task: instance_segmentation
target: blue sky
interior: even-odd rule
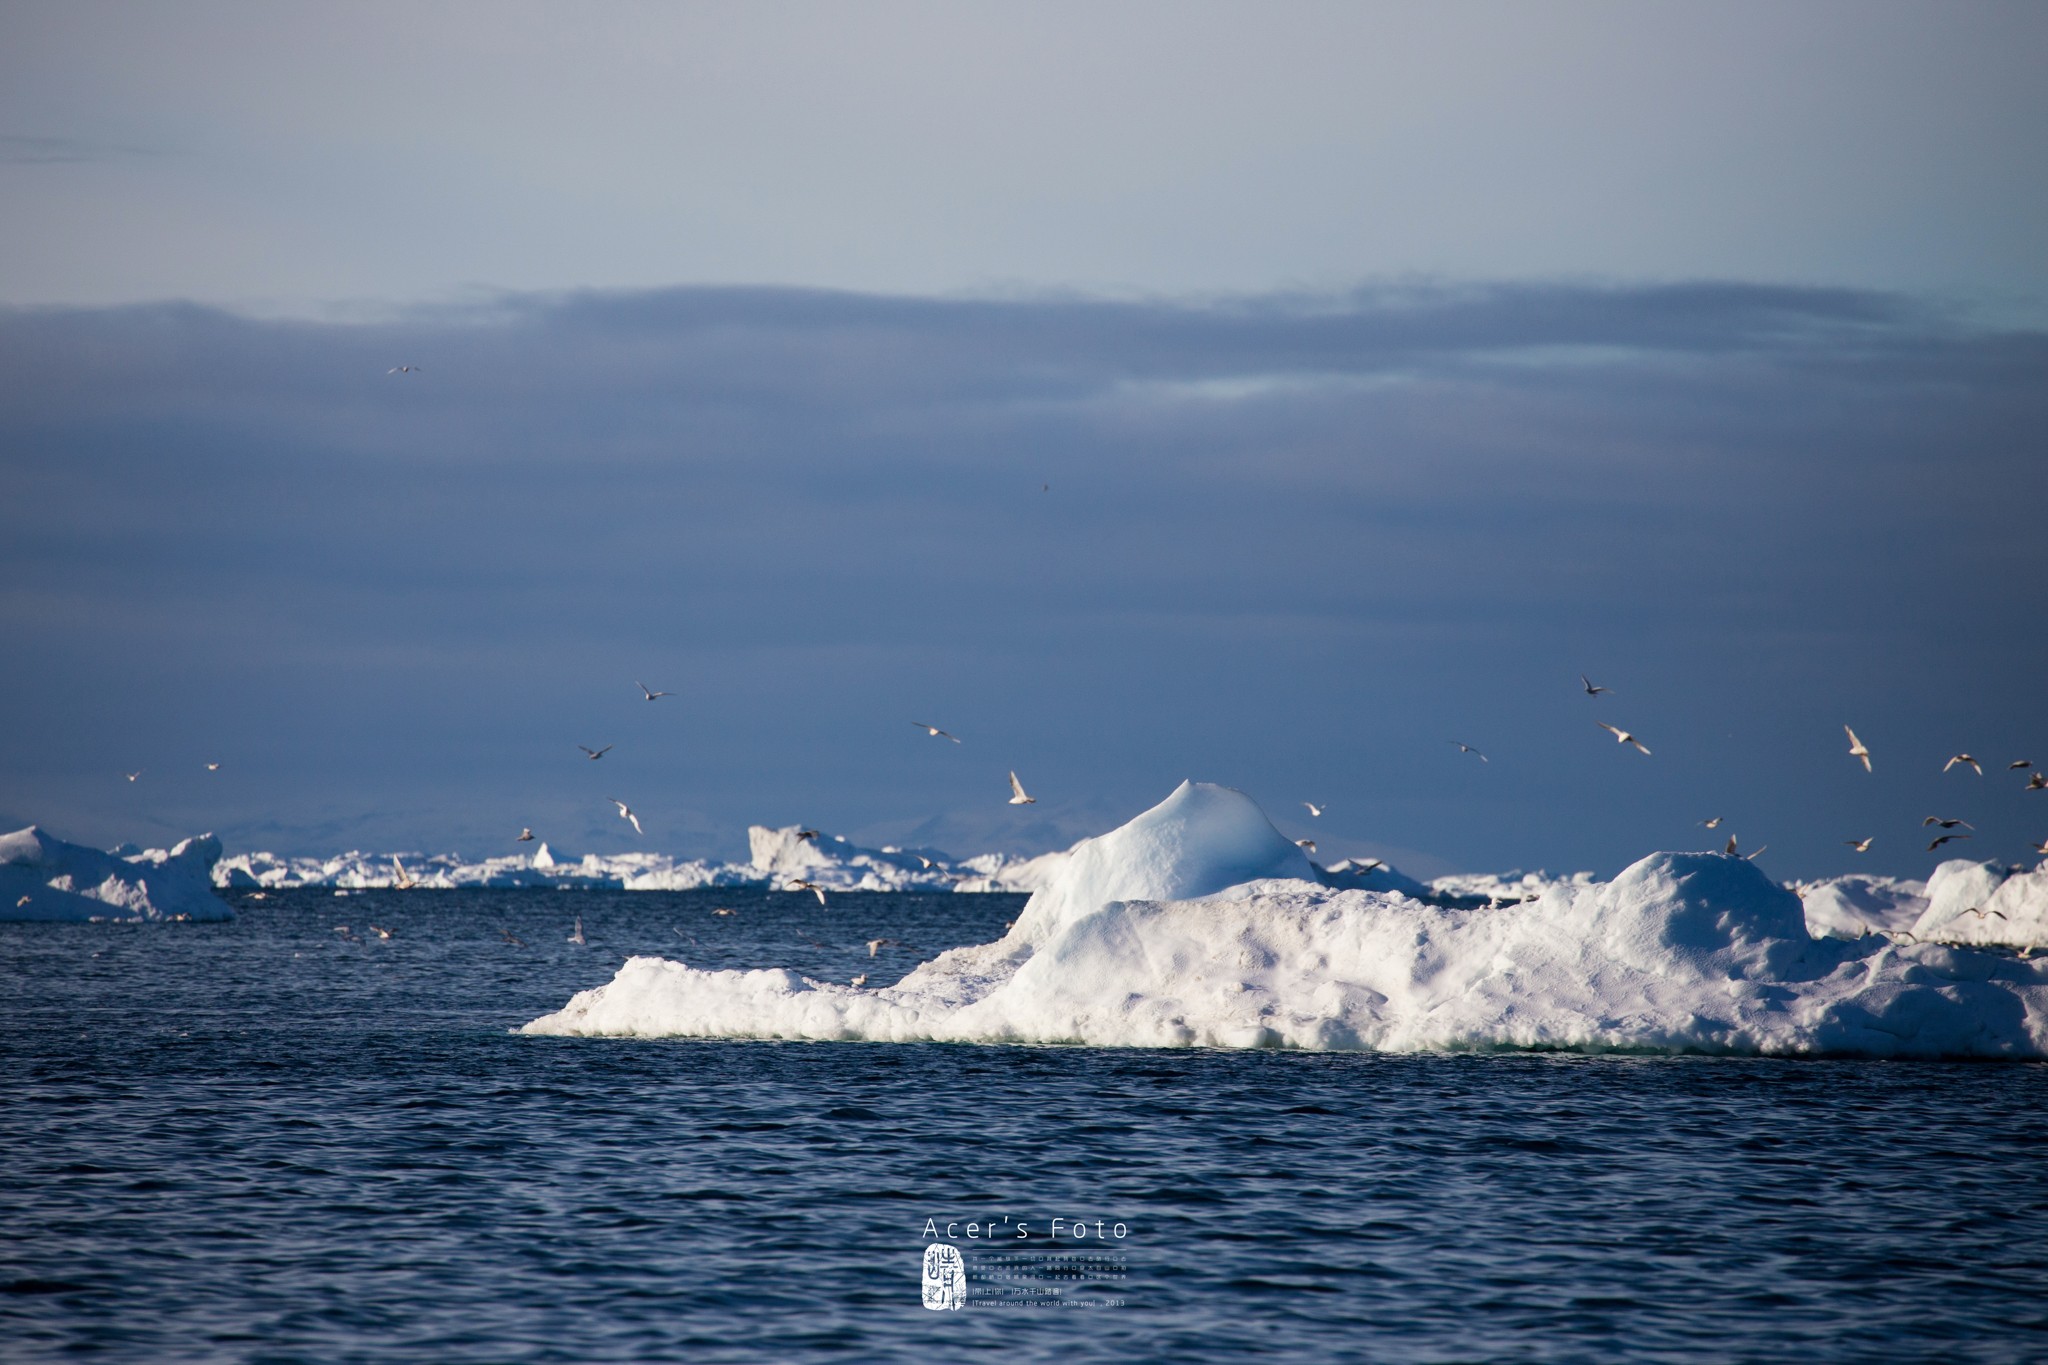
[[[2048,802],[2003,765],[2048,756],[2042,718],[2048,334],[2043,331],[2042,11],[2032,6],[1599,6],[692,7],[364,7],[335,16],[263,6],[12,6],[0,21],[0,423],[2,822],[104,843],[218,829],[233,847],[503,849],[523,824],[576,851],[631,846],[605,797],[631,800],[656,849],[736,854],[747,822],[810,821],[866,839],[1033,851],[1115,824],[1189,776],[1241,785],[1327,853],[1390,853],[1415,870],[1616,867],[1653,848],[1702,846],[1717,814],[1781,876],[1856,869],[1925,874],[1924,814],[1970,818],[1975,855],[2016,859],[2048,832]],[[1655,756],[1616,749],[1600,719],[1641,732]],[[1844,721],[1872,744],[1876,775],[1847,759]],[[1014,766],[1042,803],[1003,805]],[[1938,772],[1966,748],[1989,775]]]

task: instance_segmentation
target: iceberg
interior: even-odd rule
[[[1052,1043],[1124,1047],[1248,1047],[1404,1051],[1522,1049],[1814,1056],[2048,1058],[2048,964],[1937,944],[1810,937],[1805,904],[1744,860],[1719,853],[1655,853],[1606,882],[1547,880],[1533,898],[1483,908],[1433,904],[1402,892],[1332,887],[1247,795],[1219,786],[1186,782],[1156,808],[1069,851],[1000,941],[949,950],[880,990],[827,984],[787,970],[712,971],[657,957],[631,957],[608,983],[576,994],[562,1009],[524,1025],[525,1034]]]
[[[221,844],[211,833],[182,841],[169,850],[141,850],[125,844],[108,853],[56,839],[33,826],[0,836],[0,919],[87,922],[196,921],[233,919],[233,909],[215,894],[211,874],[221,855]]]

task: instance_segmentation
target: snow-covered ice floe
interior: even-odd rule
[[[1419,1051],[1522,1048],[1789,1055],[2048,1057],[2048,964],[1940,945],[1810,938],[1800,899],[1741,859],[1717,853],[1654,853],[1605,883],[1549,883],[1534,900],[1479,909],[1433,905],[1404,894],[1329,887],[1248,796],[1220,786],[1188,783],[1120,829],[1075,846],[1001,941],[950,950],[881,990],[820,983],[789,970],[711,971],[656,957],[630,958],[612,980],[524,1027],[531,1034],[1067,1043],[1135,1047],[1217,1046]]]
[[[0,836],[0,920],[106,921],[111,922],[224,920],[235,917],[232,908],[214,893],[210,872],[221,855],[221,843],[210,834],[184,840],[169,850],[137,850],[126,846],[107,853],[54,838],[34,826]]]

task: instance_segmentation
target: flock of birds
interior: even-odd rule
[[[1844,725],[1849,755],[1860,762],[1867,773],[1874,773],[1871,751],[1850,726]],[[2028,791],[2048,790],[2048,774],[2036,769],[2031,760],[2022,758],[2007,764],[2007,771],[2032,770],[2024,789]],[[1613,734],[1618,744],[1632,746],[1646,757],[1652,752],[1635,734],[1603,721],[1595,721],[1596,726]],[[1941,769],[1944,774],[1959,766],[1967,766],[1983,777],[1982,763],[1969,752],[1952,755]],[[1961,819],[1927,816],[1921,827],[1935,826],[1945,831],[1959,827],[1974,830],[1974,826]],[[1971,834],[1942,833],[1934,837],[1925,850],[1932,853],[1949,842],[1971,839]],[[1594,683],[1583,673],[1579,677],[1583,692],[1590,697],[1612,694],[1612,689]],[[1842,841],[1858,854],[1868,852],[1875,842],[1874,835]],[[1766,850],[1765,846],[1746,854],[1739,853],[1737,839],[1731,835],[1723,851],[1729,855],[1753,859]],[[1450,741],[1458,750],[1488,762],[1487,756],[1472,746],[1456,739]],[[2031,845],[2035,852],[2048,857],[2048,838]],[[1717,816],[1700,822],[1705,828],[1716,829],[1723,818]],[[1296,841],[1313,852],[1312,841]],[[1312,816],[1321,812],[1311,806]]]

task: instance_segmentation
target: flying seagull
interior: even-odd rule
[[[1487,756],[1472,746],[1456,740],[1450,740],[1461,752],[1476,755],[1483,762],[1489,762]]]
[[[1978,775],[1982,776],[1982,768],[1978,761],[1971,755],[1967,753],[1960,753],[1953,756],[1946,762],[1942,771],[1946,773],[1949,769],[1959,764],[1965,764],[1976,770]]]
[[[420,367],[408,364],[390,368],[386,374],[407,374],[419,372]]]
[[[125,774],[128,781],[132,783],[136,782],[145,770],[137,770]]]
[[[630,822],[634,828],[637,834],[645,834],[636,815],[627,804],[614,798],[608,798],[618,809],[620,817]]]
[[[1738,850],[1738,845],[1736,837],[1731,835],[1725,847],[1724,851],[1727,855],[1740,857],[1746,860],[1753,860],[1766,850],[1768,846],[1762,846],[1747,854],[1741,854]]]
[[[799,842],[808,841],[814,842],[819,836],[820,831],[814,828],[800,828],[795,837]]]
[[[394,884],[398,889],[409,889],[417,885],[416,881],[404,868],[397,855],[393,855],[392,860],[396,875],[396,880]]]
[[[586,945],[586,940],[579,915],[575,920],[572,934],[567,937],[567,942],[580,946]]]
[[[645,695],[645,700],[651,702],[660,697],[672,695],[670,691],[658,691],[649,689],[644,682],[636,682]]]
[[[2031,846],[2034,851],[2048,857],[2048,839],[2045,839]]]
[[[2025,789],[2030,791],[2048,789],[2048,774],[2036,771],[2031,777]]]
[[[1589,678],[1584,675],[1580,675],[1580,679],[1585,692],[1588,696],[1595,696],[1605,693],[1611,693],[1612,689],[1591,683]]]
[[[2031,760],[2027,759],[2023,759],[2012,762],[2008,766],[2008,770],[2019,770],[2033,767]]]
[[[912,855],[918,860],[924,870],[929,870],[935,866],[935,861],[922,855]]]
[[[784,889],[791,892],[807,890],[813,893],[821,906],[828,904],[824,890],[814,882],[798,879],[792,879],[786,883]]]
[[[1032,804],[1036,803],[1036,798],[1030,796],[1026,793],[1014,771],[1010,771],[1009,779],[1013,794],[1008,803],[1013,805]]]
[[[535,839],[530,827],[523,827],[520,835],[516,838],[515,842],[529,842]]]
[[[867,941],[866,945],[871,958],[875,957],[881,948],[887,946],[902,946],[899,941],[884,937]]]
[[[1319,818],[1324,809],[1311,802],[1304,801],[1300,803],[1308,810],[1312,817]]]
[[[599,759],[615,745],[609,744],[600,749],[594,750],[580,744],[576,746],[583,751],[589,759],[594,761]]]
[[[1872,771],[1870,754],[1867,748],[1850,727],[1845,724],[1844,728],[1850,741],[1850,755],[1860,759],[1867,772]]]
[[[1958,840],[1966,840],[1974,837],[1970,835],[1963,835],[1945,834],[1934,839],[1927,847],[1927,851],[1933,851],[1948,842]]]
[[[1294,842],[1309,853],[1313,853],[1317,851],[1317,846],[1314,840],[1310,839],[1299,839]]]
[[[1976,907],[1969,907],[1960,912],[1975,915],[1981,920],[1989,916],[1994,916],[2003,920],[2009,918],[2002,912],[1994,909],[1990,910]]]
[[[924,730],[932,737],[942,737],[948,739],[957,744],[961,742],[958,738],[941,728],[924,722],[911,721],[913,725]]]
[[[508,928],[501,928],[501,935],[504,942],[512,946],[526,947],[525,943],[511,932]]]
[[[209,762],[205,764],[206,770],[210,772],[217,771],[221,768],[221,762]]]
[[[1595,722],[1599,727],[1607,730],[1615,735],[1619,744],[1627,744],[1633,746],[1646,756],[1652,753],[1633,734],[1607,723],[1601,722]]]
[[[387,928],[373,924],[369,926],[369,931],[378,936],[379,940],[390,940],[393,936],[393,931]]]
[[[1859,853],[1867,852],[1871,846],[1874,836],[1864,838],[1859,841],[1843,841]]]
[[[1923,827],[1932,825],[1947,829],[1951,829],[1959,825],[1974,831],[1974,825],[1960,818],[1948,819],[1932,816],[1923,818]]]
[[[1722,822],[1723,817],[1717,816],[1706,820],[1699,822],[1703,827],[1710,829],[1717,829]]]

